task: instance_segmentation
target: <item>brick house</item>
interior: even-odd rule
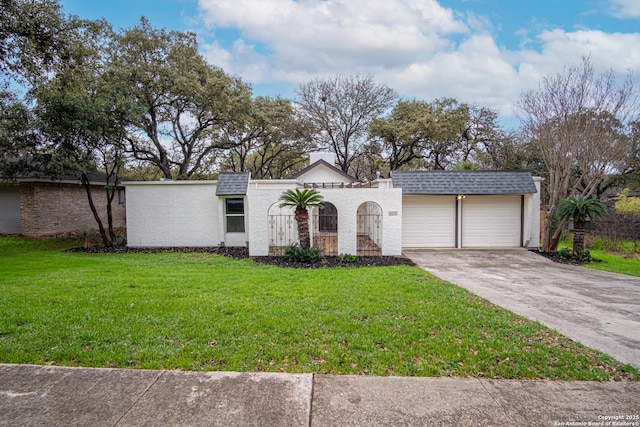
[[[90,209],[86,193],[79,180],[72,177],[64,177],[56,181],[32,178],[21,178],[11,181],[0,181],[0,234],[21,234],[28,237],[40,237],[68,235],[83,229],[97,229],[97,225]],[[100,173],[90,175],[92,196],[98,212],[105,226],[107,226],[106,197],[104,178]],[[114,227],[126,227],[126,214],[123,186],[112,203]]]

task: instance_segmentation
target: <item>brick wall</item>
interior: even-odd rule
[[[20,191],[21,221],[22,234],[31,237],[36,237],[71,233],[84,228],[97,229],[97,224],[91,212],[85,190],[80,184],[36,182],[20,182]],[[95,206],[106,229],[107,226],[106,201],[106,192],[102,186],[93,186],[92,193]],[[125,206],[118,203],[117,194],[112,204],[114,227],[125,227]]]

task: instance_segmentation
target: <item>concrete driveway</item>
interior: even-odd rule
[[[610,273],[555,263],[541,256],[523,249],[509,250],[434,250],[406,251],[405,255],[422,268],[443,279],[456,284],[496,304],[528,318],[538,321],[589,347],[602,351],[625,363],[640,367],[640,278]]]

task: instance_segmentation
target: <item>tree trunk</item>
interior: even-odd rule
[[[564,226],[566,222],[566,220],[559,219],[557,223],[556,228],[553,234],[550,239],[549,244],[549,251],[556,251],[562,237],[563,231]]]
[[[573,249],[574,253],[583,252],[584,250],[585,221],[574,221],[574,230],[573,245]]]
[[[98,225],[100,234],[103,241],[103,244],[107,247],[112,246],[112,244],[108,238],[106,231],[100,218],[92,198],[90,182],[86,174],[82,173],[81,177],[81,181],[85,189],[91,211]]]
[[[111,242],[115,247],[116,241],[116,237],[114,228],[113,224],[113,220],[112,203],[116,193],[118,190],[115,184],[112,189],[107,186],[107,203],[106,207],[107,211],[107,217],[109,236]]]
[[[309,215],[307,209],[300,207],[296,207],[295,215],[295,219],[297,223],[299,239],[300,241],[300,247],[305,248],[310,248],[309,219]]]

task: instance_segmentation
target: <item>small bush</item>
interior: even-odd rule
[[[84,227],[77,229],[73,234],[76,240],[82,247],[86,249],[98,246],[101,242],[99,233],[94,229],[90,227],[84,226]]]
[[[339,254],[336,258],[338,262],[343,263],[353,263],[358,261],[358,256],[350,254]]]
[[[574,252],[573,250],[565,248],[558,251],[560,258],[567,260],[578,261],[576,262],[586,263],[591,262],[593,259],[589,250],[579,251]]]
[[[322,256],[323,250],[319,248],[315,247],[303,248],[295,244],[293,245],[284,247],[283,255],[288,261],[293,262],[301,262],[308,263],[317,262]]]
[[[115,242],[114,242],[116,246],[126,246],[127,240],[127,234],[126,229],[127,228],[124,227],[120,228],[115,228],[114,230],[115,238]]]

